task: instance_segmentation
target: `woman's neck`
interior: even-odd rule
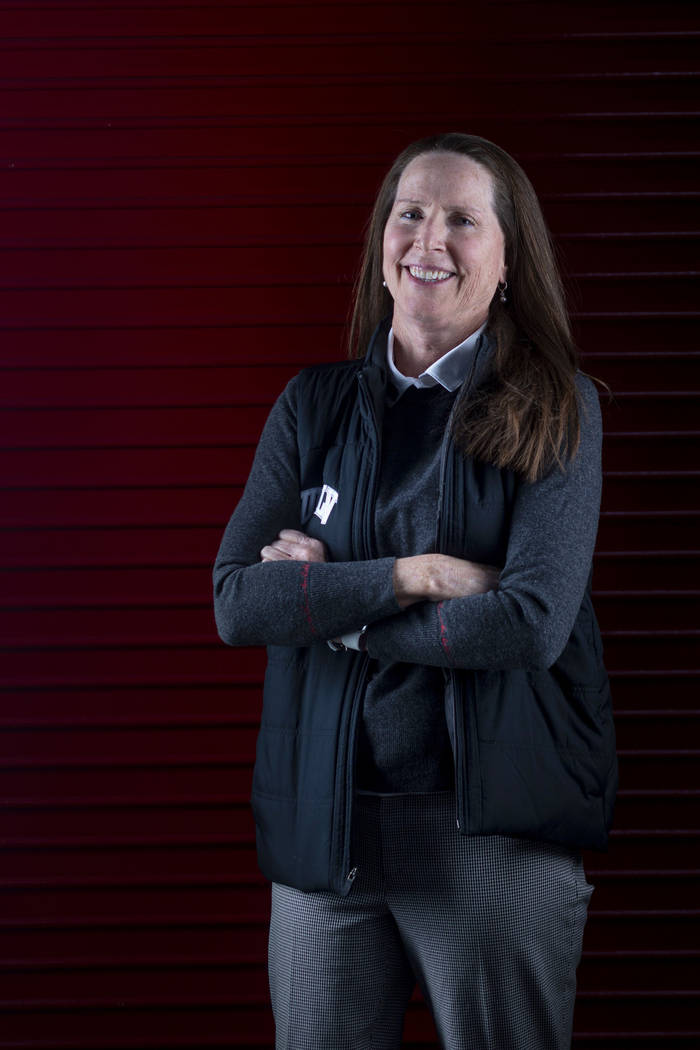
[[[393,348],[394,361],[398,370],[404,375],[413,378],[417,377],[448,352],[463,341],[483,324],[485,318],[474,323],[467,331],[449,327],[440,331],[428,330],[419,324],[407,324],[400,319],[395,318],[392,325],[394,339]]]

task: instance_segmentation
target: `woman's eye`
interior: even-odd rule
[[[467,216],[459,215],[461,216],[457,216],[457,221],[458,225],[466,226],[470,226],[474,225],[473,221]]]
[[[420,213],[415,210],[412,209],[405,211],[400,214],[400,218],[416,219],[420,217]]]

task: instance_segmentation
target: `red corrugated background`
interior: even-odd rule
[[[266,411],[287,378],[308,362],[336,358],[364,221],[381,175],[398,149],[418,135],[453,128],[483,133],[514,153],[531,175],[561,250],[587,370],[609,381],[616,400],[606,408],[605,487],[595,573],[596,601],[614,688],[621,766],[618,816],[609,854],[586,856],[594,892],[580,975],[574,1046],[599,1050],[684,1047],[700,1035],[698,1015],[698,593],[698,368],[693,291],[700,239],[696,139],[698,26],[696,3],[362,3],[0,2],[0,253],[2,545],[0,748],[0,1048],[137,1048],[271,1047],[265,964],[268,889],[256,871],[248,797],[263,664],[260,651],[229,651],[217,642],[210,605],[210,564],[243,482]],[[407,1021],[407,1046],[436,1046],[426,1009],[416,1000]]]

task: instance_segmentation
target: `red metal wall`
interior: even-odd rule
[[[263,659],[260,651],[229,651],[217,642],[210,607],[210,567],[267,410],[286,379],[307,362],[337,358],[362,227],[380,177],[396,151],[418,135],[453,128],[480,132],[515,153],[531,175],[561,249],[586,368],[611,384],[616,401],[606,409],[605,486],[594,582],[618,719],[622,790],[610,853],[586,857],[595,889],[580,975],[575,1047],[602,1050],[688,1046],[698,1022],[698,617],[698,353],[692,338],[698,245],[696,158],[690,137],[698,84],[695,3],[326,3],[0,2],[0,394],[2,401],[0,796],[0,1049],[271,1047],[264,961],[268,892],[256,869],[248,797]],[[414,1003],[407,1027],[408,1045],[436,1045],[423,1004]]]

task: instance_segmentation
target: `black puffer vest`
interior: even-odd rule
[[[445,712],[454,755],[457,825],[462,834],[501,834],[533,838],[579,848],[606,849],[617,786],[617,763],[609,686],[597,623],[592,608],[590,579],[568,643],[557,662],[545,670],[445,670]],[[269,647],[263,707],[252,793],[260,868],[269,879],[306,890],[330,889],[345,895],[351,888],[355,870],[350,850],[355,745],[369,658],[358,652],[335,652],[324,641],[307,647]],[[302,493],[302,528],[325,542],[334,561],[373,559],[373,521],[386,376],[385,351],[388,322],[378,327],[365,360],[308,368],[299,377],[298,451]],[[460,455],[447,434],[443,442],[437,550],[483,563],[503,564],[517,479],[513,474]],[[339,500],[325,527],[313,513],[324,485],[354,498]]]

